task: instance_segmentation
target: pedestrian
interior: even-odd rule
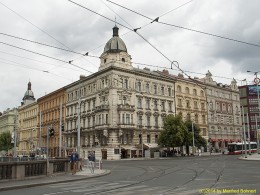
[[[89,164],[91,172],[92,173],[94,173],[95,159],[95,155],[93,151],[91,152],[90,152],[88,156]]]
[[[78,159],[78,155],[74,149],[70,157],[70,160],[72,168],[72,175],[76,174],[76,166]]]

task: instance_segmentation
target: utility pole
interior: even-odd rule
[[[251,150],[250,137],[250,130],[249,119],[248,112],[247,114],[247,121],[248,133],[248,137],[249,151],[249,155],[251,155]]]
[[[41,144],[42,140],[42,113],[40,110],[40,128],[39,132],[40,130],[39,135],[39,144],[40,152],[39,153],[41,158],[42,152],[42,147],[41,149],[42,145],[42,142]]]
[[[47,133],[47,149],[46,153],[47,167],[47,177],[49,174],[49,131],[52,127],[52,124],[51,127],[47,128],[46,135]]]
[[[80,89],[80,85],[79,83],[78,96],[78,125],[77,140],[77,148],[78,158],[80,158],[80,128],[81,130],[80,126],[81,122],[80,117],[81,108],[80,110],[81,104],[81,98]]]
[[[257,154],[259,154],[259,140],[258,133],[257,120],[257,115],[255,115],[256,126],[257,136]]]
[[[258,115],[260,119],[260,106],[259,91],[259,86],[260,80],[257,75],[260,71],[257,71],[255,72],[247,70],[247,72],[251,72],[254,73],[255,77],[254,81],[256,85],[257,96],[258,106]],[[257,139],[258,155],[259,153],[259,145],[258,132],[258,128],[257,119],[256,122],[256,127]]]
[[[195,154],[195,146],[194,133],[194,124],[192,120],[192,128],[193,138],[193,142],[192,153],[194,157]]]
[[[62,134],[61,136],[62,132],[62,129],[61,131],[62,127],[62,103],[60,103],[60,115],[59,130],[59,157],[61,158],[62,155],[61,154],[62,140]]]
[[[244,113],[244,108],[242,105],[242,120],[243,126],[244,140],[245,156],[246,159],[247,157],[247,153],[246,140],[245,126]]]

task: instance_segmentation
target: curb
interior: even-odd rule
[[[63,182],[78,181],[92,178],[101,177],[107,175],[108,175],[112,172],[110,170],[106,170],[104,173],[100,174],[84,176],[80,175],[81,176],[80,178],[68,179],[57,181],[52,181],[40,183],[35,183],[19,185],[16,185],[4,187],[0,187],[0,192],[3,191],[13,190],[17,189],[21,189],[31,187],[42,186],[50,184],[65,183]]]

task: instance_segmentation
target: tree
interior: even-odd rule
[[[188,138],[190,133],[189,133],[187,128],[180,115],[172,116],[174,115],[168,115],[164,120],[163,126],[163,130],[160,134],[158,140],[158,144],[159,144],[166,147],[179,147],[184,145]]]
[[[194,130],[194,138],[195,146],[199,148],[204,147],[204,149],[207,145],[207,142],[206,141],[200,134],[201,131],[199,126],[197,124],[193,124]],[[186,121],[185,124],[189,132],[192,134],[192,121],[190,120],[188,121]],[[187,143],[188,145],[192,145],[192,139],[187,141],[189,142]]]
[[[12,148],[13,147],[11,143],[12,137],[11,138],[11,133],[9,132],[4,132],[0,134],[0,151],[3,150],[7,151],[8,150]]]

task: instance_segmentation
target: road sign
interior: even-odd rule
[[[255,84],[260,84],[260,78],[256,77],[254,80]]]

